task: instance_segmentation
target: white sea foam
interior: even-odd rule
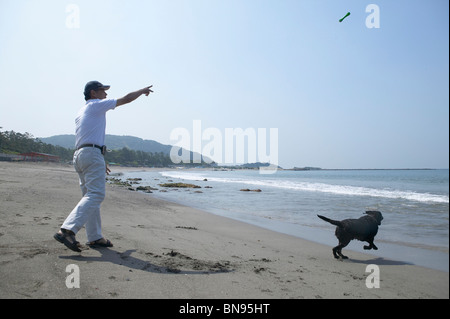
[[[170,171],[160,173],[166,177],[190,180],[202,180],[206,178],[211,182],[232,183],[250,185],[258,187],[270,187],[289,190],[298,191],[320,192],[338,195],[355,196],[367,196],[394,199],[401,199],[422,202],[449,203],[449,196],[426,193],[422,193],[411,191],[406,191],[391,189],[381,189],[356,186],[330,184],[314,182],[306,182],[292,181],[284,179],[262,179],[248,178],[248,179],[228,177],[218,177],[210,176],[206,173],[192,172],[185,172]]]

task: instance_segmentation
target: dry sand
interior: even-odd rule
[[[338,261],[333,258],[329,247],[154,198],[151,194],[131,191],[107,184],[107,195],[102,207],[103,235],[114,243],[112,249],[89,249],[79,253],[72,252],[53,239],[53,235],[81,197],[77,175],[69,165],[0,162],[0,298],[259,298],[268,299],[279,298],[449,298],[449,278],[448,273],[349,251],[350,260]],[[380,288],[367,289],[366,278],[371,274],[365,270],[370,263],[378,265],[380,273]],[[66,279],[73,271],[66,272],[66,267],[71,264],[78,265],[80,274],[80,288],[66,288]],[[76,237],[82,243],[87,242],[84,229]],[[121,168],[113,168],[116,173]]]

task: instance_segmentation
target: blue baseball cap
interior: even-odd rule
[[[110,87],[110,85],[104,85],[98,81],[90,81],[85,85],[84,94],[86,95],[90,94],[90,91],[93,90],[103,89],[108,90]]]

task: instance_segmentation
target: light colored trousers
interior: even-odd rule
[[[73,159],[74,167],[79,175],[79,180],[82,193],[82,198],[66,219],[61,228],[73,231],[75,234],[84,226],[86,227],[87,239],[91,242],[102,238],[100,208],[105,196],[105,188],[106,166],[104,158],[99,149],[94,147],[85,147],[75,152]]]

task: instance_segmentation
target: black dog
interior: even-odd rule
[[[346,247],[351,240],[355,239],[368,242],[369,246],[362,247],[367,250],[373,249],[377,250],[378,249],[373,242],[374,238],[378,231],[378,227],[383,219],[382,214],[378,211],[366,211],[367,216],[364,216],[358,219],[347,219],[340,221],[335,221],[320,215],[316,215],[320,218],[332,224],[337,226],[335,234],[339,241],[339,245],[332,249],[334,257],[337,258],[341,257],[345,259],[349,258],[342,254],[342,248]]]

